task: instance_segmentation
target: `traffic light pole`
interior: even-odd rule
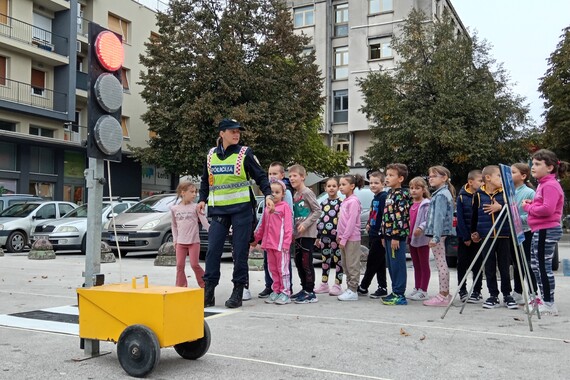
[[[86,253],[84,277],[85,281],[84,287],[89,288],[96,285],[100,285],[101,277],[100,271],[101,267],[101,244],[103,187],[105,183],[104,172],[103,159],[93,158],[89,158],[89,166],[85,173],[86,184],[88,191],[88,205],[86,241]],[[84,339],[84,354],[89,357],[98,356],[100,353],[100,345],[98,340]]]

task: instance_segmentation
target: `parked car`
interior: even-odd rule
[[[32,243],[40,238],[44,238],[50,241],[55,251],[66,250],[80,250],[84,255],[86,252],[86,234],[88,226],[87,224],[88,208],[86,203],[65,215],[62,219],[48,220],[36,226],[31,239]],[[137,203],[133,201],[121,201],[102,202],[102,223],[107,222],[114,214],[115,216],[123,212]]]
[[[22,252],[26,245],[30,244],[30,236],[36,225],[47,219],[58,219],[67,213],[77,208],[76,204],[70,202],[54,201],[27,201],[29,202],[16,204],[6,209],[0,213],[0,247],[5,247],[8,252]]]
[[[27,194],[4,194],[0,196],[0,212],[15,204],[19,203],[23,203],[29,201],[43,201],[43,199],[39,197],[33,195]]]

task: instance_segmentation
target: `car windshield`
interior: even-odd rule
[[[169,195],[171,196],[150,197],[141,201],[124,212],[127,213],[161,213],[168,212],[171,206],[177,203],[178,197],[175,195]]]
[[[354,193],[360,201],[363,211],[367,211],[370,207],[372,201],[374,197],[374,193],[370,190],[368,186],[361,189],[356,189]],[[324,200],[328,198],[328,193],[323,192],[317,196],[317,201],[320,205]],[[339,190],[337,194],[340,199],[344,199],[345,197]]]
[[[0,217],[26,217],[41,204],[37,203],[23,203],[21,204],[16,204],[8,208],[0,213]]]
[[[87,218],[88,214],[88,211],[87,204],[84,204],[79,207],[71,211],[64,216],[64,218]],[[110,204],[106,202],[102,202],[102,209],[105,210]]]

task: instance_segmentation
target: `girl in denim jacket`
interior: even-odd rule
[[[429,244],[435,258],[439,275],[439,293],[435,296],[423,302],[424,306],[447,306],[451,300],[449,293],[449,272],[446,261],[445,248],[445,237],[453,234],[453,224],[454,202],[455,192],[450,182],[450,173],[448,169],[442,166],[434,166],[429,169],[429,184],[434,190],[428,212],[428,217],[425,235],[431,237]]]

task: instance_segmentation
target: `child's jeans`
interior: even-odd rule
[[[385,239],[386,259],[386,263],[392,283],[392,293],[399,295],[405,295],[406,284],[407,280],[406,255],[406,244],[405,240],[399,241],[399,248],[395,250],[392,250],[391,245],[392,239]]]

